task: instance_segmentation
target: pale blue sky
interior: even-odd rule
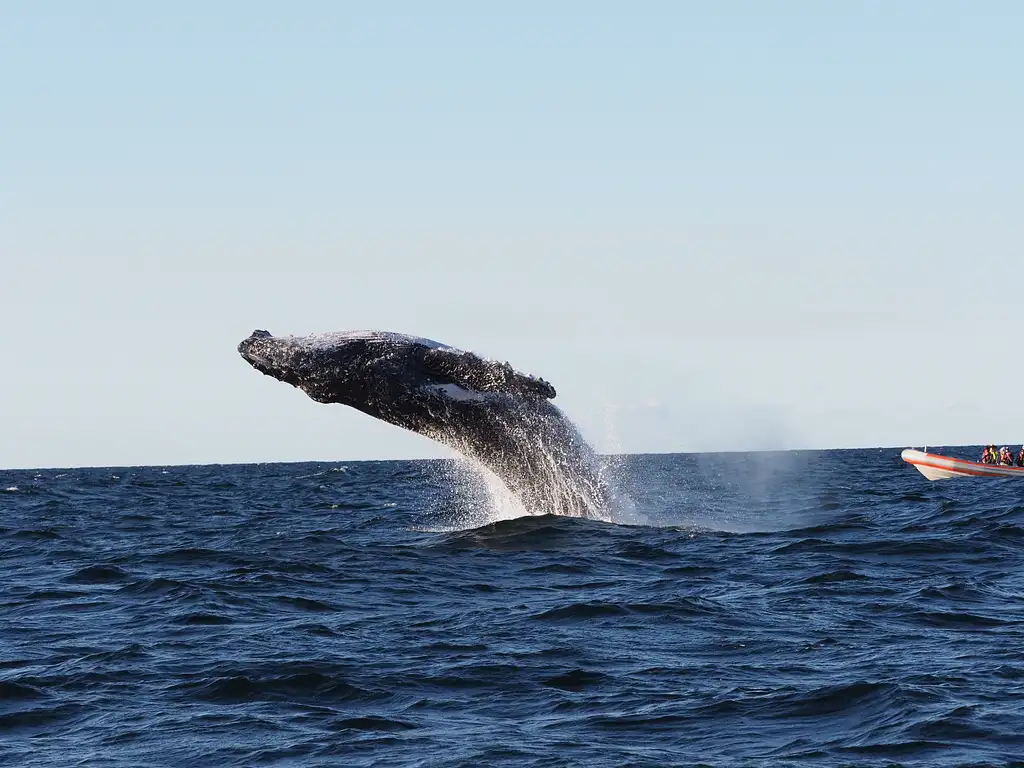
[[[325,406],[248,368],[234,347],[256,327],[283,334],[373,327],[418,334],[504,359],[557,385],[559,403],[601,450],[659,451],[1024,441],[1021,293],[1024,183],[1024,5],[1013,2],[548,2],[504,4],[437,2],[12,3],[0,1],[0,310],[5,375],[0,380],[0,467],[379,458],[441,455],[431,442],[339,406]]]

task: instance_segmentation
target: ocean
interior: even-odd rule
[[[927,482],[892,449],[842,451],[614,456],[608,469],[628,503],[615,522],[546,516],[520,516],[459,462],[445,460],[0,471],[0,764],[14,766],[755,766],[1024,765],[1024,483],[1009,478]],[[974,458],[981,448],[937,449]]]

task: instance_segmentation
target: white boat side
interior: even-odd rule
[[[904,449],[901,454],[902,459],[913,466],[929,480],[936,480],[960,477],[1024,477],[1024,467],[985,464],[968,460],[928,453],[914,449]]]

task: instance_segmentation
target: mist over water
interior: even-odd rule
[[[612,456],[603,463],[610,479],[649,521],[639,526],[548,515],[524,515],[475,469],[451,460],[19,471],[0,471],[0,562],[6,581],[0,599],[0,765],[67,766],[70,754],[103,766],[224,765],[750,765],[1013,765],[1024,750],[1024,484],[1013,479],[928,483],[889,450],[796,453]]]

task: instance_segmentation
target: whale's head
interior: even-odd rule
[[[313,399],[322,402],[345,402],[361,388],[367,366],[381,351],[379,341],[368,334],[355,332],[299,337],[276,337],[265,330],[256,330],[238,345],[239,354],[256,370],[301,389]]]
[[[555,390],[548,382],[513,370],[509,364],[486,360],[475,355],[422,338],[384,331],[345,331],[301,337],[276,337],[264,330],[256,330],[238,345],[238,351],[247,362],[262,373],[295,386],[317,402],[349,404],[364,410],[368,400],[378,403],[407,394],[434,396],[462,402],[478,402],[490,395],[500,394],[546,399],[555,397]]]

